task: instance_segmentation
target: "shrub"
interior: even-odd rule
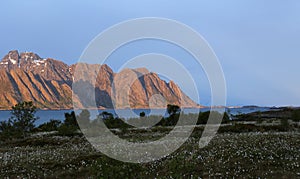
[[[83,109],[80,114],[76,117],[77,119],[77,121],[80,125],[80,127],[87,128],[90,124],[90,113],[87,109]]]
[[[52,119],[50,121],[40,125],[38,128],[40,131],[48,132],[53,131],[57,131],[61,124],[61,121]]]
[[[281,120],[280,118],[281,125],[284,129],[288,129],[289,127],[289,123],[287,119],[283,118]]]
[[[104,111],[98,116],[102,117],[103,120],[110,119],[114,118],[112,113],[106,112],[108,111]]]
[[[254,115],[250,113],[251,114],[239,114],[234,116],[236,122],[237,121],[255,121],[257,119]]]
[[[214,111],[210,112],[211,111],[207,111],[205,112],[200,112],[198,116],[198,118],[197,125],[202,124],[206,124],[208,121],[210,114],[212,118],[212,123],[218,123],[218,121],[216,121],[217,118],[220,119],[222,114],[218,112]],[[222,123],[226,123],[230,121],[229,116],[226,112],[225,112],[222,118],[221,124]]]
[[[292,111],[292,117],[291,117],[294,122],[300,122],[300,109],[296,109]]]
[[[20,132],[16,131],[13,125],[12,124],[11,120],[7,120],[9,121],[1,121],[0,124],[0,139],[4,141],[4,140],[8,140],[12,138],[18,138],[22,136]]]
[[[117,128],[122,129],[126,129],[130,127],[133,127],[122,120],[123,119],[117,118],[107,118],[109,119],[105,119],[104,122],[107,127],[107,128],[112,129]]]
[[[177,123],[179,119],[180,115],[181,114],[173,114],[168,117],[165,117],[160,120],[156,125],[157,126],[175,126]]]
[[[66,135],[68,136],[73,135],[79,130],[79,126],[76,120],[75,112],[73,111],[70,113],[65,113],[65,118],[64,122],[58,129],[58,131],[60,135]]]
[[[237,133],[248,132],[262,132],[265,130],[262,127],[254,125],[255,124],[234,124],[236,125],[223,126],[219,128],[218,132],[222,133],[227,132]]]

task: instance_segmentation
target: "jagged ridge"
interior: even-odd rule
[[[76,73],[83,73],[78,76],[86,77],[80,82],[90,86],[92,81],[86,80],[96,76],[95,90],[97,106],[103,108],[114,108],[112,100],[117,101],[116,108],[147,108],[152,107],[163,108],[168,103],[177,104],[183,107],[195,107],[198,105],[184,94],[176,84],[172,81],[168,83],[160,79],[157,74],[150,72],[146,69],[125,69],[119,73],[114,73],[110,67],[106,65],[90,64],[75,64],[70,66],[60,61],[51,58],[43,59],[36,54],[31,52],[18,53],[18,51],[14,50],[5,55],[0,64],[0,109],[10,109],[10,107],[20,101],[26,100],[34,101],[37,106],[41,108],[56,109],[68,109],[73,107],[72,92],[73,74],[76,66],[80,65],[81,71]],[[123,95],[115,94],[116,88],[121,87],[123,88],[130,79],[139,79],[134,81],[130,87],[129,105]],[[74,99],[77,106],[87,106],[82,99]],[[84,94],[88,93],[83,89]]]

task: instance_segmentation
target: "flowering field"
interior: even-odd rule
[[[198,142],[201,132],[196,130],[184,145],[173,154],[158,161],[142,164],[133,164],[120,162],[109,158],[94,150],[84,137],[77,135],[70,137],[51,134],[40,136],[36,136],[25,139],[12,141],[1,144],[0,151],[0,178],[11,177],[26,177],[36,178],[47,177],[51,178],[56,177],[60,178],[64,177],[77,178],[95,177],[114,178],[132,178],[159,177],[175,178],[184,177],[188,178],[195,177],[202,177],[206,178],[213,177],[238,177],[255,178],[259,177],[264,178],[300,178],[300,134],[298,131],[282,132],[266,132],[222,133],[217,135],[205,148],[199,149]],[[124,138],[130,138],[137,137],[137,140],[151,136],[162,136],[169,131],[161,128],[152,131],[148,131],[148,135],[137,130],[122,134]]]

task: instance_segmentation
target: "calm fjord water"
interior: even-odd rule
[[[93,119],[96,115],[102,113],[100,112],[106,111],[123,118],[139,117],[140,112],[145,112],[147,116],[148,115],[165,115],[167,110],[163,109],[133,109],[135,110],[127,109],[121,109],[116,111],[112,109],[107,109],[103,110],[93,110],[91,115],[91,119]],[[71,112],[73,110],[38,110],[36,114],[39,118],[40,119],[36,121],[36,125],[39,125],[48,121],[50,121],[50,119],[56,119],[62,121],[64,120],[64,114],[68,112]],[[258,111],[264,111],[271,110],[271,108],[267,107],[258,107],[250,108],[246,107],[248,108],[233,108],[227,109],[227,112],[229,112],[234,115],[241,113],[248,113]],[[199,109],[193,108],[187,108],[183,109],[184,114],[202,112],[210,110],[210,108],[203,108]],[[11,115],[11,113],[8,109],[7,111],[0,111],[0,121],[3,121],[9,119]]]

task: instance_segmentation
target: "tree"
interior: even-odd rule
[[[59,134],[64,135],[70,136],[75,134],[79,129],[79,126],[76,120],[76,116],[74,111],[70,112],[72,113],[65,113],[65,119],[63,125],[62,123],[58,129]]]
[[[85,109],[84,108],[78,116],[77,115],[77,120],[80,125],[80,126],[85,128],[89,126],[90,122],[90,114],[89,110]]]
[[[140,114],[140,117],[145,117],[146,113],[145,115],[145,112],[140,112],[139,116]]]
[[[164,117],[161,121],[156,124],[157,126],[161,125],[162,126],[172,126],[176,125],[178,121],[180,116],[180,112],[181,110],[179,106],[177,105],[168,104],[167,107],[167,112],[169,115],[168,117]]]
[[[113,114],[106,111],[104,111],[99,115],[102,116],[103,121],[104,120],[109,119],[113,119],[114,118]]]
[[[65,113],[65,117],[64,124],[67,126],[74,126],[78,127],[77,121],[76,120],[76,116],[74,111],[70,112],[72,113]]]
[[[168,104],[167,107],[167,111],[169,115],[170,116],[174,115],[180,112],[180,110],[181,110],[179,106],[177,105]]]
[[[36,106],[34,106],[32,101],[23,101],[25,102],[21,102],[12,107],[11,115],[12,113],[12,115],[9,121],[13,127],[16,131],[16,132],[20,132],[23,137],[24,137],[35,128],[34,124],[37,119],[38,121],[38,117],[35,117],[35,114],[37,110]]]

